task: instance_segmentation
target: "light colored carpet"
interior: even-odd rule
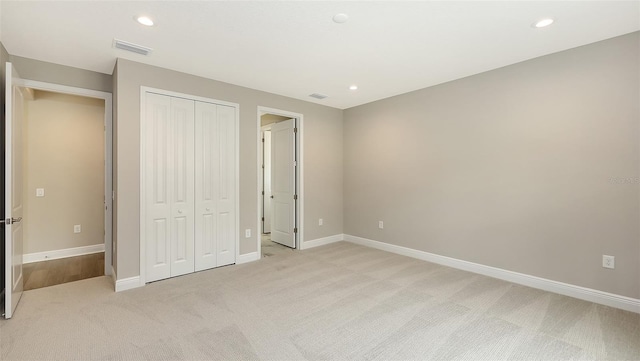
[[[340,242],[310,250],[289,252],[248,264],[229,266],[154,283],[138,289],[114,294],[110,279],[102,277],[25,292],[14,318],[0,323],[0,359],[5,360],[336,360],[451,360],[456,359],[483,360],[640,359],[640,315],[603,306],[344,242]]]
[[[262,257],[270,257],[281,254],[286,253],[293,252],[294,249],[277,243],[272,241],[270,234],[262,234],[261,239],[261,245]]]

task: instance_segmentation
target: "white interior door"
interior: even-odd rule
[[[271,180],[271,131],[266,129],[263,133],[263,188],[263,233],[271,233],[271,197],[272,193]]]
[[[218,125],[216,104],[196,102],[195,111],[195,194],[195,270],[199,271],[215,267],[217,263],[216,237],[217,233],[217,210],[216,203],[218,188],[215,183],[219,176],[218,161]]]
[[[194,130],[194,101],[175,97],[171,97],[171,130],[169,143],[172,151],[170,156],[172,167],[169,173],[172,178],[171,195],[171,277],[182,275],[194,272],[195,259],[194,254]]]
[[[15,83],[19,77],[11,63],[6,63],[6,95],[5,118],[6,129],[5,154],[5,213],[6,217],[4,221],[5,235],[5,307],[4,314],[7,319],[12,317],[23,291],[23,223],[21,222],[23,214],[23,184],[22,125],[24,108],[23,97],[19,88]]]
[[[236,243],[238,235],[236,220],[236,203],[237,199],[236,182],[236,161],[237,157],[236,152],[237,147],[236,142],[237,137],[236,132],[236,107],[217,105],[218,133],[219,156],[218,160],[219,168],[219,176],[217,184],[219,188],[217,195],[217,243],[216,247],[217,251],[217,266],[222,266],[232,264],[236,262]]]
[[[146,281],[150,282],[171,277],[171,246],[170,242],[171,236],[171,194],[172,178],[168,173],[172,166],[170,156],[171,149],[168,145],[170,138],[171,97],[147,93],[145,111],[145,131],[144,160],[145,204],[146,215],[144,224],[146,245]]]
[[[296,242],[294,230],[295,226],[295,136],[294,130],[295,124],[295,119],[285,121],[273,124],[271,128],[271,185],[272,189],[271,208],[271,240],[289,247],[295,248]]]

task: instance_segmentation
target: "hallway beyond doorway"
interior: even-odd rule
[[[283,254],[286,254],[294,251],[294,249],[285,246],[274,242],[271,239],[271,234],[262,234],[261,243],[261,251],[262,257],[270,257]]]
[[[91,254],[31,263],[23,265],[24,271],[24,291],[66,283],[105,275],[104,274],[104,264],[105,256],[104,252]]]

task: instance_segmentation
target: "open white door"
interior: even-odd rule
[[[19,88],[15,83],[18,78],[17,72],[13,69],[12,64],[6,62],[6,89],[5,122],[6,126],[5,155],[5,218],[4,222],[5,240],[5,306],[4,315],[7,319],[12,317],[23,291],[23,229],[22,225],[23,207],[22,191],[23,173],[22,140],[22,121],[24,108],[23,97]]]
[[[272,193],[271,198],[271,237],[272,241],[294,248],[296,247],[295,226],[295,196],[296,185],[295,180],[295,119],[290,119],[285,121],[273,124],[271,128],[271,187]]]

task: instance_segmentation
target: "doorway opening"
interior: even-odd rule
[[[105,163],[105,100],[30,88],[26,88],[29,95],[24,101],[23,136],[23,180],[24,250],[23,258],[24,270],[24,291],[105,275]]]
[[[19,123],[19,136],[3,146],[13,153],[13,169],[13,179],[21,179],[20,183],[12,182],[11,189],[2,189],[7,194],[20,195],[21,216],[19,241],[14,237],[10,263],[8,255],[3,261],[2,268],[8,270],[6,278],[8,283],[10,273],[18,273],[22,291],[99,276],[112,275],[112,97],[110,93],[23,79],[14,76],[13,83],[22,101],[14,102],[14,106],[20,105],[20,109],[13,109],[15,114],[21,114],[13,121],[15,130]],[[10,317],[11,313],[7,313],[5,305],[5,317]],[[19,169],[20,177],[15,174]]]
[[[301,140],[303,118],[301,114],[263,107],[258,107],[258,172],[259,176],[258,189],[258,226],[259,234],[257,247],[259,251],[260,258],[286,254],[296,249],[300,249],[302,241],[302,211],[303,197],[301,177],[302,173]]]

